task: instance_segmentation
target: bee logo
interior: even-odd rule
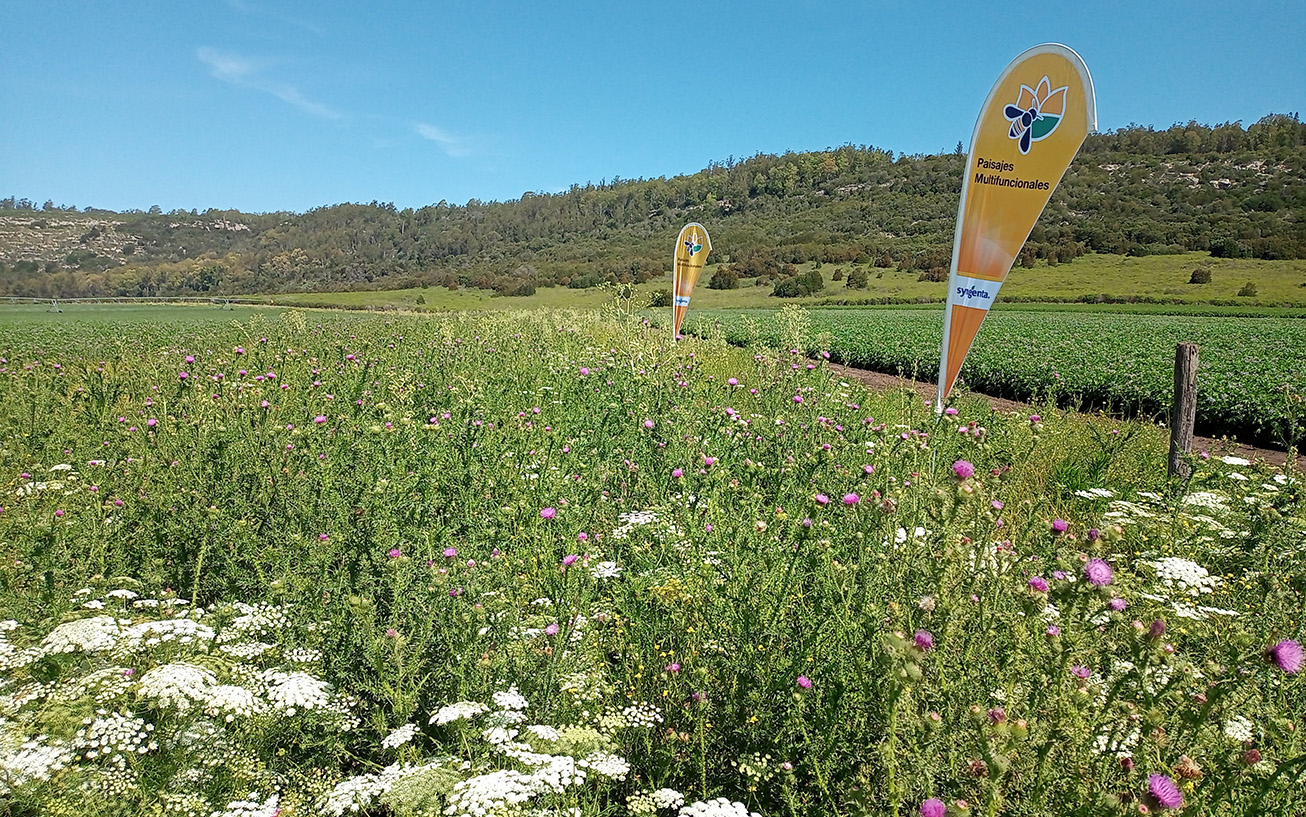
[[[692,257],[698,252],[702,250],[702,244],[695,230],[684,243],[684,244],[690,257]]]
[[[1049,79],[1046,75],[1039,83],[1036,90],[1022,84],[1017,102],[1004,107],[1004,116],[1010,121],[1009,138],[1017,140],[1021,154],[1028,154],[1032,143],[1045,139],[1055,131],[1064,117],[1068,85],[1052,90]]]

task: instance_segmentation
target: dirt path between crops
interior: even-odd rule
[[[938,388],[934,383],[914,380],[900,376],[859,369],[839,364],[829,364],[831,369],[844,378],[853,380],[879,391],[907,388],[915,390],[925,400],[934,401]],[[1260,460],[1281,467],[1287,467],[1287,453],[1282,450],[1262,448],[1226,440],[1201,437],[1194,437],[1194,450],[1210,451],[1214,455],[1234,455],[1254,461]],[[1032,405],[1011,400],[972,392],[976,396],[988,400],[994,411],[1029,414],[1035,409]],[[1302,458],[1297,458],[1291,467],[1298,468],[1302,467]]]

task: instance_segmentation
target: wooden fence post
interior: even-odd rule
[[[1168,476],[1173,477],[1177,476],[1186,479],[1191,475],[1191,468],[1185,457],[1192,449],[1196,408],[1198,356],[1198,345],[1190,342],[1180,342],[1176,347],[1174,378],[1174,392],[1171,417],[1171,430],[1168,469]]]

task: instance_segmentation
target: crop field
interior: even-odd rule
[[[1306,321],[1289,318],[1138,314],[1085,311],[1024,310],[998,307],[986,319],[962,369],[960,384],[984,393],[1024,400],[1052,399],[1063,405],[1094,407],[1163,419],[1173,395],[1174,346],[1180,341],[1198,342],[1200,358],[1197,424],[1201,434],[1227,434],[1277,445],[1299,444],[1306,433],[1306,359],[1298,352],[1306,348]],[[686,331],[722,335],[733,343],[791,344],[800,338],[805,352],[828,350],[832,359],[857,367],[931,380],[937,379],[943,308],[927,309],[815,309],[803,314],[799,333],[787,339],[786,322],[772,312],[736,310],[690,313]]]
[[[910,392],[873,394],[788,351],[788,334],[837,329],[828,312],[780,326],[780,346],[731,347],[719,331],[675,345],[646,321],[610,310],[396,316],[260,311],[236,317],[215,311],[210,319],[10,320],[0,341],[0,805],[10,815],[677,815],[1120,815],[1182,807],[1184,815],[1294,814],[1306,810],[1306,676],[1301,670],[1306,569],[1306,493],[1299,475],[1208,451],[1194,456],[1191,480],[1166,481],[1164,436],[1154,427],[1043,408],[1035,416],[999,414],[967,396],[938,418]],[[863,348],[893,350],[894,341],[888,320],[856,336]],[[1281,325],[1262,321],[1266,349],[1289,342]],[[1080,342],[1077,359],[1097,365],[1098,347]]]

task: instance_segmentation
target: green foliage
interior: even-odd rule
[[[693,339],[676,344],[608,311],[384,317],[290,313],[276,320],[25,324],[6,332],[0,354],[0,572],[3,795],[13,814],[280,813],[478,814],[493,792],[510,792],[516,808],[593,816],[670,812],[697,799],[696,814],[911,814],[928,797],[967,801],[979,813],[1124,816],[1147,796],[1148,776],[1203,769],[1183,785],[1186,815],[1291,814],[1302,811],[1303,679],[1267,661],[1266,647],[1301,634],[1303,487],[1298,477],[1233,459],[1198,460],[1191,483],[1166,483],[1164,441],[1157,429],[1040,409],[1041,417],[1009,416],[964,399],[938,417],[911,392],[870,394],[795,353],[842,337],[817,314],[793,305],[743,331],[774,334],[783,347],[740,350]],[[115,742],[78,733],[136,718]],[[258,711],[225,707],[241,688]],[[293,666],[298,699],[277,696]],[[1085,568],[1091,558],[1110,565],[1109,581]],[[160,670],[198,680],[155,684]]]
[[[1306,348],[1306,323],[1298,318],[1133,314],[994,309],[988,316],[961,370],[961,383],[987,394],[1023,400],[1051,397],[1063,406],[1104,409],[1147,418],[1164,419],[1173,395],[1174,344],[1189,340],[1201,345],[1197,419],[1199,434],[1234,434],[1243,439],[1281,445],[1291,443],[1280,434],[1287,418],[1282,389],[1286,383],[1298,392],[1306,390],[1306,363],[1298,356],[1284,356],[1280,350]],[[835,339],[829,351],[835,360],[861,368],[928,379],[938,371],[940,316],[936,310],[876,309],[810,309],[812,332],[827,332]],[[767,313],[736,310],[707,313],[692,310],[684,331],[693,333],[698,319],[722,323],[730,342],[745,342],[743,319]],[[767,342],[788,347],[791,340],[775,332],[762,337]],[[808,338],[802,348],[811,353],[819,351]]]
[[[1211,271],[1207,268],[1198,268],[1193,271],[1189,281],[1190,284],[1209,284],[1212,278]]]
[[[717,290],[737,289],[739,285],[739,273],[732,268],[723,266],[716,269],[708,282],[708,288]]]
[[[671,238],[688,219],[705,223],[741,278],[778,273],[785,264],[873,262],[879,268],[947,269],[965,156],[954,154],[901,156],[873,147],[846,145],[832,150],[764,156],[712,164],[700,172],[670,178],[578,185],[556,195],[525,195],[518,201],[435,205],[402,211],[387,203],[332,205],[301,213],[248,214],[216,210],[148,214],[98,211],[52,218],[25,200],[0,201],[0,260],[17,271],[0,277],[0,293],[47,297],[313,292],[452,285],[504,292],[502,280],[524,265],[534,268],[536,287],[575,282],[640,283],[665,274]],[[1250,126],[1182,124],[1162,131],[1136,126],[1088,137],[1032,232],[1019,265],[1067,264],[1089,252],[1138,257],[1195,250],[1224,258],[1306,259],[1306,126],[1293,116],[1271,115]],[[74,250],[95,253],[91,259],[68,260]]]

